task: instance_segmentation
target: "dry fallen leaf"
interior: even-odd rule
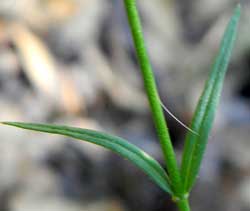
[[[131,85],[129,81],[124,81],[123,76],[115,73],[109,63],[104,57],[101,53],[99,49],[91,45],[87,51],[88,56],[89,60],[93,66],[96,70],[98,75],[98,79],[102,84],[104,89],[110,96],[114,103],[123,108],[134,111],[144,113],[147,109],[147,100],[145,96],[142,91]]]
[[[86,109],[86,105],[85,105],[83,100],[82,97],[78,96],[80,95],[76,88],[75,84],[74,84],[72,79],[69,74],[65,75],[66,73],[62,74],[60,74],[61,84],[61,97],[63,108],[66,112],[73,113],[78,113],[81,111],[85,111]]]
[[[78,96],[76,88],[75,88],[72,80],[67,76],[61,74],[63,73],[58,71],[58,67],[55,60],[50,52],[49,48],[46,45],[41,39],[26,27],[20,24],[13,24],[10,28],[10,36],[12,41],[16,47],[20,57],[24,72],[32,84],[41,95],[49,100],[54,103],[62,105],[64,110],[70,113],[75,113],[84,107],[80,101],[80,96]]]
[[[15,46],[19,54],[24,71],[27,76],[36,89],[41,93],[50,98],[53,99],[58,95],[58,91],[60,87],[60,84],[57,71],[56,72],[56,67],[55,62],[47,47],[38,36],[37,36],[26,27],[24,25],[14,24],[10,27],[10,35],[11,39]]]

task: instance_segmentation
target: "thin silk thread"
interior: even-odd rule
[[[199,134],[195,131],[190,128],[175,116],[163,103],[161,99],[160,98],[160,103],[163,109],[176,121],[187,130],[194,134],[195,135],[199,136]]]

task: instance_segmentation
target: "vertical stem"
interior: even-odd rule
[[[184,200],[179,200],[181,201],[176,202],[177,206],[180,211],[190,211],[190,209],[188,199],[182,199]]]
[[[163,111],[162,106],[161,108],[160,100],[154,76],[145,45],[141,24],[135,0],[124,0],[126,10],[131,31],[141,71],[144,82],[144,86],[146,91],[152,114],[158,137],[160,141],[166,164],[169,175],[171,180],[171,184],[174,191],[176,197],[182,198],[183,190],[181,178],[174,151],[170,138]]]

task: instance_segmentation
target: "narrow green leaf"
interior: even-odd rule
[[[84,129],[65,126],[54,125],[44,124],[22,123],[18,122],[3,122],[3,124],[17,127],[30,130],[42,132],[62,135],[74,138],[102,146],[116,153],[129,160],[136,165],[142,170],[159,186],[165,191],[172,195],[172,191],[169,184],[169,180],[168,176],[165,171],[158,162],[149,155],[134,145],[131,144],[125,140],[119,137],[114,136],[100,132]]]
[[[181,175],[183,180],[185,192],[189,192],[193,185],[195,181],[199,171],[201,162],[203,157],[208,138],[212,125],[219,100],[222,88],[225,75],[230,59],[237,33],[238,23],[240,18],[241,10],[240,4],[238,5],[235,10],[233,15],[228,25],[223,37],[218,54],[216,58],[210,74],[196,109],[191,125],[191,129],[199,134],[197,135],[191,132],[188,132],[186,137],[181,167]]]

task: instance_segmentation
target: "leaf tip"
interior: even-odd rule
[[[19,124],[16,122],[2,121],[4,122],[0,122],[0,124],[10,126],[16,126]]]
[[[11,124],[11,122],[6,121],[2,121],[1,123],[0,121],[1,124],[6,125]]]
[[[240,16],[241,14],[241,10],[242,8],[241,3],[238,3],[235,9],[234,13],[238,15],[236,16]]]

